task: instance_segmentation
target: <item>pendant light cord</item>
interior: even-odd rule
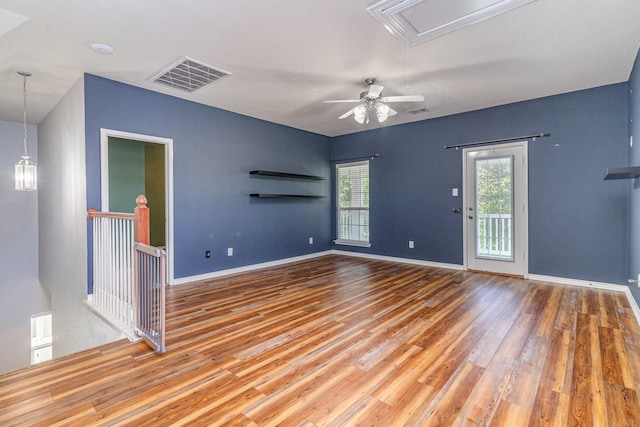
[[[26,90],[27,80],[28,73],[21,73],[23,76],[23,114],[24,136],[23,140],[24,144],[24,156],[28,158],[27,143],[28,138],[27,117],[27,94]]]

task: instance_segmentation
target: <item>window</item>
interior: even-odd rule
[[[475,160],[476,206],[476,257],[489,258],[512,261],[514,256],[513,247],[513,231],[514,225],[512,219],[513,201],[513,156],[501,157]]]
[[[337,216],[336,220],[337,226],[337,237],[334,243],[369,247],[370,234],[369,225],[369,161],[339,164],[336,165],[336,177],[337,187],[336,196]]]
[[[31,364],[35,364],[52,359],[52,317],[51,313],[42,313],[31,316]]]

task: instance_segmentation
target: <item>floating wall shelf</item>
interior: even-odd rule
[[[640,166],[634,166],[630,167],[612,168],[607,169],[607,172],[603,180],[628,179],[634,179],[640,177]]]
[[[262,170],[253,170],[249,172],[252,175],[256,175],[272,177],[281,178],[295,179],[312,180],[325,180],[326,178],[319,176],[299,174],[281,172]]]
[[[250,175],[267,177],[268,178],[276,178],[300,180],[317,181],[325,180],[326,178],[319,176],[272,171],[262,170],[250,170]],[[312,195],[286,194],[280,193],[276,194],[272,193],[253,193],[249,195],[251,198],[274,199],[318,199],[323,198],[326,196]]]

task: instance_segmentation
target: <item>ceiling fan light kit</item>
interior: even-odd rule
[[[393,102],[423,102],[425,98],[421,95],[412,95],[400,96],[382,97],[381,94],[384,87],[375,84],[375,79],[370,78],[365,80],[369,87],[367,91],[362,92],[359,99],[339,100],[335,100],[323,101],[326,103],[342,103],[357,102],[360,104],[339,117],[339,119],[343,119],[353,114],[355,121],[361,124],[369,124],[369,112],[374,110],[379,123],[384,122],[388,117],[396,115],[398,112],[389,107],[386,103]]]

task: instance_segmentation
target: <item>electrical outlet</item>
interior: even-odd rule
[[[227,251],[227,256],[233,256],[233,248],[228,248]]]
[[[210,250],[206,250],[205,253],[205,258],[210,258],[211,255]]]
[[[409,248],[412,249],[414,248],[414,241],[412,240],[411,239],[408,243]]]
[[[309,237],[309,243],[311,246],[314,242],[314,241],[313,237]]]

